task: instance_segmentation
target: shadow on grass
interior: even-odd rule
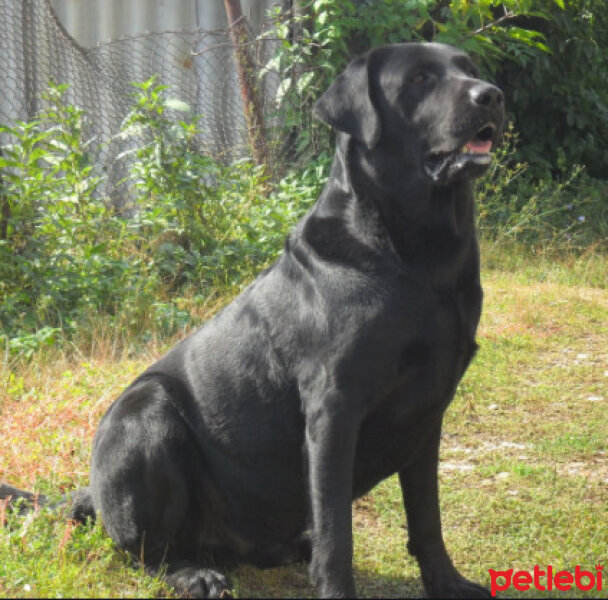
[[[310,582],[308,574],[308,565],[304,563],[299,563],[291,566],[263,570],[247,566],[243,566],[230,571],[229,575],[238,591],[238,597],[315,598],[316,594]],[[425,597],[420,578],[399,577],[380,575],[373,575],[368,572],[355,569],[355,576],[358,596],[362,598],[416,598]]]

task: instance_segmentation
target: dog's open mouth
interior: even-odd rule
[[[491,154],[496,128],[494,124],[485,124],[461,147],[457,150],[449,151],[432,152],[428,154],[424,162],[424,169],[433,181],[437,183],[445,183],[459,174],[465,174],[470,177],[476,177],[482,174],[490,164],[492,159]]]

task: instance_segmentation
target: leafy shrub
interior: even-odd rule
[[[566,165],[580,164],[586,166],[589,175],[605,179],[608,156],[608,22],[605,3],[597,0],[579,0],[566,3],[565,10],[554,10],[548,2],[543,3],[550,12],[550,19],[523,21],[541,30],[545,35],[551,52],[514,56],[515,61],[503,64],[499,76],[500,83],[507,94],[508,104],[522,136],[522,143],[519,153],[520,158],[530,163],[540,177],[552,176]]]
[[[30,331],[45,325],[56,327],[70,321],[73,311],[92,303],[105,310],[110,310],[115,302],[111,282],[128,276],[129,266],[122,257],[118,247],[122,232],[122,223],[111,219],[108,208],[93,196],[100,180],[93,175],[88,152],[89,142],[83,139],[83,112],[60,101],[65,85],[50,89],[46,99],[50,105],[37,119],[27,123],[18,123],[12,128],[0,127],[0,135],[11,141],[1,147],[0,159],[3,209],[2,236],[0,243],[0,291],[2,298],[0,318],[4,330],[9,332],[16,328]]]
[[[163,97],[167,89],[149,82],[136,86],[141,90],[134,109],[127,118],[121,134],[123,138],[135,137],[139,140],[132,151],[122,156],[129,161],[130,180],[137,192],[130,227],[148,247],[147,257],[149,265],[154,265],[163,282],[170,290],[187,284],[199,288],[206,286],[226,287],[236,285],[279,252],[286,232],[309,205],[318,186],[304,183],[311,180],[306,170],[297,179],[289,175],[268,192],[262,168],[255,166],[247,159],[223,166],[201,153],[196,142],[198,116],[186,121],[175,121],[167,115],[167,108],[189,110],[172,99]],[[285,189],[290,189],[291,199],[286,199]]]
[[[118,157],[128,174],[122,186],[130,192],[130,201],[118,212],[109,200],[100,197],[100,178],[94,175],[90,161],[92,142],[84,139],[85,113],[61,101],[65,86],[51,87],[47,99],[49,106],[35,121],[0,128],[0,134],[10,141],[2,145],[0,158],[2,211],[0,249],[0,321],[9,351],[30,355],[36,347],[57,344],[90,315],[105,315],[138,334],[150,327],[167,336],[188,324],[190,315],[173,301],[178,294],[208,295],[217,290],[240,285],[280,251],[285,233],[315,198],[319,183],[304,172],[303,179],[288,176],[270,193],[262,193],[266,187],[260,170],[246,160],[224,167],[198,151],[196,143],[198,117],[179,121],[169,118],[168,111],[188,108],[166,95],[166,89],[150,81],[139,85],[132,112],[126,118],[118,139],[131,148]]]
[[[588,177],[582,166],[576,165],[570,170],[565,169],[550,179],[538,179],[531,175],[529,165],[520,160],[519,149],[520,139],[511,122],[505,131],[505,143],[498,148],[494,162],[488,174],[478,181],[476,194],[479,228],[483,236],[495,241],[522,242],[530,246],[540,246],[559,250],[584,248],[594,244],[603,245],[608,237],[608,210],[604,200],[608,185]]]

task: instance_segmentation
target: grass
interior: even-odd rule
[[[608,260],[605,255],[553,256],[487,245],[483,248],[485,303],[479,334],[480,350],[446,415],[441,455],[440,478],[444,534],[455,563],[467,577],[489,584],[488,568],[532,571],[535,564],[573,572],[575,564],[592,571],[608,559],[608,467],[606,424],[608,417]],[[111,334],[100,329],[93,344],[73,347],[70,352],[41,351],[28,362],[5,362],[0,368],[0,479],[21,487],[55,495],[86,483],[91,439],[103,412],[126,384],[174,341],[154,341],[137,350],[114,342]],[[60,515],[44,510],[23,519],[0,509],[0,519],[8,525],[0,530],[0,597],[106,596],[118,597],[171,595],[161,582],[131,567],[129,558],[114,549],[100,527],[75,527]],[[398,484],[392,477],[355,504],[355,574],[361,596],[414,597],[422,594],[419,571],[404,549],[407,535]],[[265,571],[243,567],[230,572],[239,596],[313,596],[305,565]],[[549,592],[509,590],[513,597],[548,597]],[[584,593],[574,589],[564,595],[608,598],[607,590]]]

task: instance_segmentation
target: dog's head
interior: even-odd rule
[[[443,185],[464,177],[472,178],[481,175],[491,163],[491,151],[499,139],[504,117],[503,94],[496,86],[479,79],[479,72],[466,53],[448,45],[409,43],[379,47],[352,61],[318,100],[314,110],[315,116],[339,131],[350,135],[366,150],[374,150],[373,155],[389,155],[401,163],[403,169],[414,170],[432,184]]]

